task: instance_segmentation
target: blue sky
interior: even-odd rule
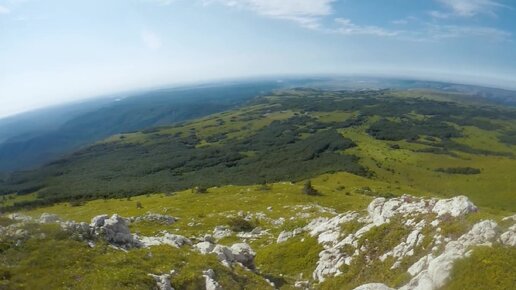
[[[482,84],[516,89],[516,1],[510,0],[136,0],[0,0],[0,117],[35,108],[110,93],[149,87],[228,78],[291,74],[356,74],[387,75]]]

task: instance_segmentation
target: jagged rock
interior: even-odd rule
[[[235,261],[240,263],[250,269],[254,269],[254,258],[256,254],[247,243],[243,243],[232,244],[231,248],[234,258]]]
[[[136,223],[141,222],[154,222],[166,225],[169,225],[175,223],[178,219],[174,217],[168,215],[164,215],[155,213],[147,212],[144,216],[134,217],[130,219],[131,221]]]
[[[402,196],[403,197],[390,199],[382,198],[376,198],[370,203],[367,209],[370,218],[375,225],[380,225],[389,222],[392,217],[396,215],[408,216],[411,215],[428,213],[433,206],[436,200],[425,200],[406,195]]]
[[[60,221],[60,218],[56,215],[55,214],[43,213],[40,217],[38,221],[40,222],[38,223],[56,223]]]
[[[340,214],[332,218],[317,218],[311,221],[304,229],[309,232],[310,236],[317,236],[324,232],[338,230],[342,224],[353,220],[357,218],[358,214],[354,212],[349,213]]]
[[[516,225],[513,225],[505,232],[500,235],[500,242],[505,245],[515,247],[516,245]]]
[[[110,218],[106,215],[102,215],[94,217],[91,222],[90,226],[92,230],[95,235],[103,238],[110,243],[126,248],[134,247],[138,243],[134,239],[130,232],[127,221],[123,218],[115,214]]]
[[[138,238],[138,240],[141,244],[141,245],[145,247],[161,245],[168,245],[173,246],[177,248],[181,247],[185,245],[190,245],[193,243],[189,239],[183,236],[179,235],[171,234],[166,232],[160,237],[142,237]]]
[[[416,274],[407,285],[400,288],[400,290],[420,290],[437,289],[443,287],[448,278],[454,262],[458,259],[465,257],[469,247],[479,245],[490,245],[490,243],[496,236],[496,223],[488,220],[477,223],[473,227],[469,232],[463,235],[456,241],[452,241],[446,245],[444,252],[440,256],[434,257],[430,254],[421,259],[409,268],[409,273]]]
[[[219,240],[225,237],[231,236],[233,234],[231,230],[228,228],[224,226],[216,226],[213,232],[213,237],[217,240]]]
[[[315,271],[313,272],[313,276],[314,280],[319,280],[317,281],[323,282],[327,276],[333,276],[341,274],[340,268],[345,264],[345,260],[346,256],[339,251],[341,250],[334,248],[324,250],[319,253],[319,259]]]
[[[215,244],[212,243],[207,241],[203,241],[205,242],[201,242],[194,245],[194,249],[195,248],[202,254],[207,254],[212,252],[215,247]]]
[[[212,269],[208,269],[208,270],[203,271],[203,277],[205,278],[206,290],[221,290],[223,289],[217,281],[215,281],[215,273]]]
[[[402,242],[390,251],[380,256],[380,260],[383,261],[390,256],[397,258],[397,260],[391,269],[397,268],[399,265],[399,261],[404,257],[408,256],[412,256],[414,252],[414,248],[419,245],[424,237],[418,229],[414,229],[408,236],[405,241]]]
[[[204,254],[215,254],[220,262],[225,266],[230,267],[233,263],[237,262],[250,269],[254,269],[254,258],[256,254],[247,243],[240,243],[234,244],[230,247],[222,245],[213,244],[208,242],[201,242],[193,246],[201,253]]]
[[[214,253],[217,257],[220,262],[225,266],[230,267],[231,265],[235,260],[232,250],[229,247],[221,245],[216,245],[213,249],[212,253]]]
[[[281,243],[286,241],[294,236],[293,233],[294,232],[286,231],[282,231],[279,235],[277,239],[277,243]]]
[[[156,275],[152,274],[148,274],[148,276],[153,277],[156,282],[157,286],[159,290],[174,290],[174,288],[172,287],[170,282],[171,274]]]
[[[450,214],[451,216],[456,217],[464,215],[477,210],[477,207],[465,196],[459,196],[448,199],[438,200],[431,211],[435,213],[439,216],[446,214]]]
[[[384,284],[380,283],[372,283],[368,284],[362,285],[354,289],[355,290],[394,290],[394,289],[389,287]]]

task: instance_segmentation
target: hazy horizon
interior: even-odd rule
[[[513,36],[516,26],[516,7],[508,0],[440,0],[424,1],[394,0],[388,4],[374,1],[301,0],[142,0],[118,1],[0,0],[0,119],[36,109],[120,92],[213,81],[274,76],[353,75],[450,82],[511,89],[516,89],[516,44]]]

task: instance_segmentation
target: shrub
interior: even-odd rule
[[[256,227],[255,226],[252,222],[248,221],[243,218],[239,217],[235,218],[233,218],[228,221],[228,225],[232,231],[237,232],[248,232],[254,229]]]

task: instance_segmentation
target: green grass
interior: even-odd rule
[[[516,249],[509,247],[495,246],[493,247],[477,247],[468,258],[463,259],[456,262],[453,268],[450,281],[442,290],[483,289],[496,290],[509,290],[514,289],[516,282],[516,276],[514,272],[516,268]]]

